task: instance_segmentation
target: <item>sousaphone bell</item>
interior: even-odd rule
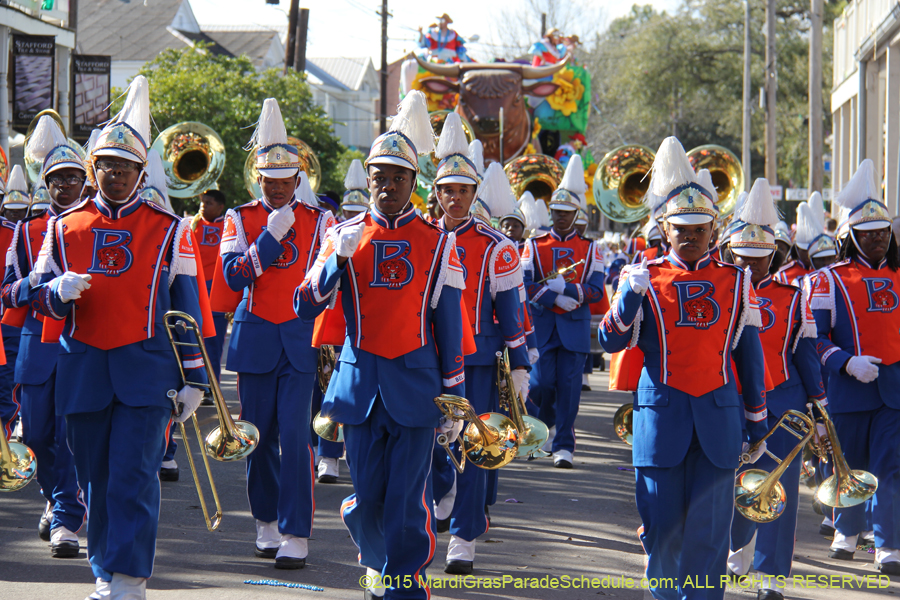
[[[623,145],[607,153],[598,165],[594,175],[593,190],[594,198],[600,211],[612,221],[626,223],[638,222],[649,214],[649,207],[642,202],[650,184],[650,170],[656,154],[650,149],[639,145]]]
[[[162,131],[153,143],[152,148],[160,154],[169,183],[168,192],[170,196],[178,198],[189,198],[194,197],[211,188],[222,174],[225,166],[225,151],[223,141],[213,129],[200,122],[188,121],[175,124]]]
[[[516,157],[509,162],[503,167],[516,198],[520,198],[528,190],[536,198],[548,202],[554,190],[559,186],[566,169],[552,157],[542,154],[527,154]]]
[[[709,169],[718,197],[719,218],[723,219],[728,216],[734,211],[739,193],[744,190],[745,176],[740,162],[736,155],[727,148],[716,145],[703,145],[689,151],[687,155],[695,171],[703,169]]]

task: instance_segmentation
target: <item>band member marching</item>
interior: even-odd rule
[[[222,273],[229,288],[244,294],[235,312],[226,368],[238,372],[238,390],[242,408],[241,417],[255,423],[261,436],[257,450],[248,458],[247,475],[248,498],[257,529],[256,556],[275,559],[276,569],[297,569],[305,566],[314,512],[314,457],[310,436],[310,407],[317,366],[317,352],[311,345],[313,325],[298,318],[292,309],[293,290],[312,264],[327,229],[335,223],[330,213],[301,202],[295,196],[299,174],[298,149],[290,145],[277,101],[271,98],[264,101],[258,127],[251,142],[257,146],[257,167],[263,197],[227,212],[221,245]]]
[[[847,462],[855,469],[864,469],[878,478],[878,487],[871,503],[875,542],[875,565],[886,575],[900,575],[900,452],[900,401],[896,392],[900,383],[900,302],[897,291],[900,287],[900,257],[892,231],[890,213],[881,200],[881,190],[875,185],[873,162],[866,158],[835,201],[849,213],[847,237],[841,242],[839,261],[826,268],[829,277],[817,278],[834,284],[827,295],[821,288],[813,291],[820,361],[830,370],[828,385],[831,415]],[[834,509],[834,525],[836,529],[829,557],[852,561],[860,532],[866,531],[866,507],[864,503],[848,508]]]
[[[0,420],[2,420],[7,438],[11,437],[19,416],[20,406],[14,394],[14,374],[21,334],[20,319],[16,319],[16,325],[11,324],[13,319],[8,318],[0,326],[6,358],[6,362],[0,366]],[[9,179],[4,189],[0,186],[4,193],[0,207],[0,247],[7,249],[11,244],[17,223],[25,217],[30,205],[24,171],[20,165],[14,165],[10,172]],[[39,529],[42,539],[49,541],[50,531],[49,527],[52,516],[48,505]]]
[[[442,393],[465,395],[461,293],[464,286],[463,270],[456,253],[454,232],[448,233],[418,217],[410,201],[415,185],[419,152],[426,155],[433,150],[433,136],[424,95],[415,90],[405,97],[389,131],[374,140],[366,165],[374,206],[367,212],[338,225],[329,234],[314,266],[295,294],[295,309],[302,319],[311,319],[327,308],[339,287],[348,334],[323,404],[322,415],[342,424],[346,453],[355,493],[343,501],[342,518],[359,550],[359,559],[372,579],[364,597],[426,599],[430,593],[423,578],[434,553],[436,538],[432,511],[431,468],[436,426],[455,440],[462,424],[444,420],[433,399]]]
[[[30,306],[45,316],[44,338],[55,320],[62,321],[56,387],[56,413],[66,417],[68,444],[73,453],[78,481],[88,496],[88,555],[96,580],[96,591],[90,598],[142,599],[153,567],[160,503],[160,486],[158,476],[174,407],[166,392],[183,386],[178,366],[174,361],[162,320],[168,310],[182,310],[201,322],[193,238],[187,224],[163,209],[139,199],[150,133],[149,96],[147,80],[139,75],[131,83],[123,110],[104,128],[89,158],[88,177],[95,181],[99,193],[47,222],[47,232],[31,277]],[[185,421],[201,402],[202,389],[186,384],[176,396],[181,408],[177,421]],[[198,354],[183,354],[181,358],[189,381],[207,383]],[[17,295],[27,293],[23,282]]]
[[[514,244],[501,233],[474,217],[470,211],[477,196],[494,215],[508,214],[515,209],[515,198],[501,166],[495,163],[489,168],[482,185],[475,165],[469,160],[462,123],[458,115],[451,113],[446,119],[435,154],[440,160],[434,186],[444,214],[438,225],[455,234],[457,251],[466,281],[463,299],[466,314],[473,329],[477,351],[466,358],[467,397],[477,414],[499,411],[497,372],[498,354],[507,348],[513,380],[518,392],[526,398],[530,367],[525,337],[523,308],[520,293],[522,282],[519,253]],[[468,574],[472,572],[475,554],[475,540],[487,531],[489,525],[485,513],[488,479],[497,472],[469,467],[456,477],[456,492],[449,525],[450,537],[445,572],[453,574]],[[434,471],[453,469],[446,454],[438,452],[439,464]]]
[[[577,211],[584,206],[585,185],[581,158],[576,155],[570,159],[562,181],[550,200],[553,223],[552,231],[530,238],[523,252],[524,283],[531,303],[540,356],[532,375],[531,399],[540,407],[539,419],[555,428],[555,435],[551,444],[555,467],[572,468],[575,449],[575,425],[580,400],[582,373],[587,355],[590,351],[590,314],[588,305],[600,301],[604,294],[604,261],[598,245],[578,235],[574,228]],[[565,276],[552,274],[566,268]],[[536,283],[549,276],[545,283]]]
[[[805,294],[797,287],[777,282],[768,272],[776,249],[773,226],[779,221],[767,180],[757,179],[740,213],[732,224],[726,243],[736,266],[750,270],[759,305],[762,325],[759,329],[765,360],[774,388],[766,394],[769,429],[775,427],[785,411],[792,410],[805,413],[808,399],[813,398],[827,405],[815,343],[816,337],[815,325]],[[732,553],[729,558],[729,569],[740,577],[754,567],[762,580],[758,595],[759,600],[783,600],[783,581],[790,576],[799,501],[799,484],[801,460],[793,460],[779,480],[787,495],[783,514],[774,521],[757,525],[736,511],[731,530]],[[767,441],[768,449],[777,457],[786,457],[796,445],[798,439],[783,430],[777,430]],[[772,472],[778,464],[766,455],[753,467]]]
[[[725,572],[733,507],[734,472],[743,447],[763,437],[767,429],[762,348],[759,339],[760,313],[753,299],[750,275],[738,268],[711,260],[708,251],[716,210],[709,191],[700,187],[682,146],[674,137],[665,139],[653,163],[652,193],[667,198],[664,232],[672,250],[663,258],[626,268],[609,310],[599,328],[599,342],[608,353],[635,346],[642,350],[645,359],[633,413],[633,463],[636,468],[636,500],[644,528],[640,538],[648,555],[647,578],[676,577],[678,586],[650,588],[654,598],[666,600],[686,598],[723,599],[725,588],[717,585]],[[732,359],[744,392],[742,404],[731,369]]]
[[[39,466],[37,479],[50,508],[47,541],[51,541],[51,556],[65,558],[77,556],[80,550],[77,532],[82,526],[86,512],[77,483],[73,456],[67,444],[65,418],[56,414],[55,391],[57,357],[59,353],[59,343],[41,343],[44,316],[30,310],[28,301],[29,277],[42,244],[48,221],[79,201],[86,174],[83,161],[70,145],[55,120],[49,116],[43,116],[38,122],[26,148],[27,156],[42,164],[41,179],[49,188],[52,207],[34,217],[26,218],[18,224],[7,254],[2,300],[5,308],[4,321],[15,320],[14,326],[21,327],[20,352],[15,360],[15,394],[21,407],[23,442],[35,451]]]

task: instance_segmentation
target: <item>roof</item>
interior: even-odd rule
[[[363,83],[363,79],[367,69],[371,68],[371,59],[368,57],[350,58],[344,57],[336,57],[332,58],[307,58],[307,63],[311,62],[322,71],[323,71],[332,78],[340,82],[343,86],[335,86],[357,91]],[[321,79],[318,74],[314,74]]]
[[[145,4],[141,2],[126,3],[119,0],[80,0],[77,28],[79,53],[109,55],[115,60],[149,60],[168,48],[183,48],[185,44],[167,30],[178,14],[184,0],[154,0]],[[150,27],[151,23],[159,25]]]
[[[280,33],[276,30],[267,30],[242,28],[210,27],[202,26],[202,33],[223,47],[233,56],[247,55],[258,68],[269,51],[273,42],[273,38],[279,37]]]

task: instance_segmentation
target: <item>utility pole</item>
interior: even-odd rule
[[[777,185],[777,154],[776,121],[777,63],[776,55],[775,10],[775,0],[766,0],[766,50],[765,54],[766,66],[765,74],[766,108],[766,122],[765,133],[766,139],[765,176],[771,185]]]
[[[744,0],[744,54],[743,77],[743,107],[742,130],[742,166],[744,173],[745,191],[749,191],[752,185],[751,164],[751,76],[751,59],[750,0]]]
[[[299,6],[299,0],[291,0],[291,3],[288,15],[289,22],[288,25],[288,32],[285,46],[285,55],[284,74],[294,66],[295,49]]]
[[[809,117],[808,121],[809,131],[809,178],[808,187],[809,191],[822,191],[824,183],[822,94],[822,58],[823,36],[823,0],[810,0],[810,37],[809,60]]]
[[[545,37],[547,29],[546,25],[546,21],[547,17],[546,13],[541,13],[541,38]]]
[[[379,129],[380,133],[385,133],[387,126],[386,122],[388,87],[387,56],[388,24],[388,5],[387,0],[382,0],[382,11],[381,9],[382,25],[381,54],[381,90],[379,124]]]
[[[299,10],[294,66],[295,70],[301,73],[305,71],[306,65],[306,56],[307,36],[309,17],[309,9],[303,8]]]

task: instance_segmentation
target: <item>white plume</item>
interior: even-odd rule
[[[419,155],[427,155],[434,151],[434,134],[428,113],[426,96],[420,91],[412,90],[404,98],[398,106],[398,114],[392,118],[390,129],[404,134],[412,141]],[[465,150],[461,153],[466,154]]]
[[[132,81],[128,89],[128,94],[122,109],[112,120],[112,122],[124,122],[133,128],[142,138],[145,145],[149,146],[152,141],[150,137],[150,119],[149,86],[147,79],[142,75],[137,75]]]
[[[86,156],[90,156],[95,146],[100,134],[100,130],[95,128],[91,131],[90,137],[87,143],[84,148]]]
[[[741,220],[741,210],[745,203],[749,195],[749,193],[743,190],[739,195],[736,201],[735,208],[733,213],[736,220]]]
[[[858,169],[836,197],[835,202],[841,206],[852,209],[868,199],[875,199],[880,201],[882,197],[880,191],[876,186],[874,176],[874,164],[871,159],[865,159],[861,163]]]
[[[531,192],[526,191],[519,200],[518,205],[519,209],[525,218],[526,222],[526,228],[529,229],[534,230],[540,227],[540,221],[541,217],[538,211],[537,202]]]
[[[667,197],[669,193],[677,187],[695,182],[695,173],[681,144],[676,137],[669,137],[663,141],[656,154],[651,173],[650,191],[657,196]]]
[[[665,196],[659,196],[650,192],[648,188],[648,190],[644,195],[642,199],[642,203],[649,207],[651,215],[661,206],[665,203],[666,199]]]
[[[738,217],[743,222],[757,225],[770,226],[777,224],[780,218],[773,199],[768,181],[763,178],[758,178],[754,183]]]
[[[469,157],[469,145],[459,116],[456,112],[452,112],[446,116],[441,134],[435,152],[435,156],[440,160],[454,154],[459,154],[463,156]]]
[[[535,199],[536,212],[539,216],[538,227],[550,227],[552,223],[550,216],[549,210],[545,201],[541,199]]]
[[[25,155],[41,164],[52,149],[59,146],[66,145],[68,141],[60,128],[58,123],[49,115],[44,115],[39,120],[25,148]]]
[[[413,59],[406,59],[401,66],[401,74],[400,78],[401,82],[401,88],[404,95],[407,95],[411,91],[413,83],[418,72],[418,63]]]
[[[475,166],[479,176],[484,177],[485,173],[483,153],[483,145],[481,141],[476,139],[471,142],[468,147],[468,156]]]
[[[320,205],[317,197],[311,187],[308,176],[305,171],[300,171],[297,184],[295,191],[295,196],[297,200],[307,205],[316,207]]]
[[[697,174],[697,184],[699,185],[709,192],[714,204],[718,204],[718,196],[717,191],[714,185],[710,171],[707,169],[701,169]]]
[[[344,180],[344,186],[346,190],[361,189],[368,189],[366,174],[360,159],[353,159]]]
[[[802,202],[798,205],[797,214],[797,223],[795,239],[795,243],[799,246],[805,249],[816,236],[822,233],[822,226],[817,222],[810,206],[806,202]]]
[[[28,193],[28,187],[22,167],[18,164],[13,166],[11,173],[10,173],[6,188],[7,193],[15,191],[21,192],[27,195]]]
[[[825,221],[825,210],[824,201],[821,194],[817,191],[814,191],[810,196],[807,201],[817,222],[822,226],[820,231],[824,231]]]
[[[163,166],[161,157],[156,150],[152,149],[148,152],[147,158],[148,162],[146,171],[147,177],[144,188],[152,187],[160,194],[164,202],[164,207],[171,211],[173,210],[168,193],[168,186],[169,182]]]
[[[276,99],[272,98],[266,98],[264,102],[257,126],[250,140],[250,148],[255,145],[260,148],[264,148],[276,144],[288,144],[287,134],[280,108]]]
[[[583,197],[588,188],[587,187],[584,176],[584,171],[581,156],[576,154],[571,157],[566,167],[565,173],[557,189],[564,189]]]
[[[479,189],[479,197],[487,204],[492,216],[499,219],[512,213],[516,207],[516,201],[514,193],[510,187],[508,178],[499,163],[495,162],[488,167],[483,182]]]

